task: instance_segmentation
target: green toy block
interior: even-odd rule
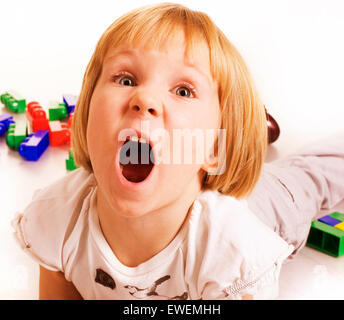
[[[9,147],[13,149],[18,150],[20,144],[24,141],[27,136],[27,126],[26,121],[20,121],[22,122],[17,122],[9,126],[8,131],[6,137],[6,142]]]
[[[26,100],[20,95],[17,92],[13,91],[6,91],[5,93],[0,96],[0,100],[10,111],[18,113],[22,113],[25,112],[26,106]]]
[[[49,113],[49,120],[51,121],[60,120],[66,118],[68,114],[67,109],[67,107],[65,103],[60,103],[57,101],[52,101],[50,102]]]
[[[306,243],[308,246],[319,250],[333,256],[338,257],[344,254],[344,231],[343,231],[319,221],[312,221],[311,227],[309,235]]]
[[[74,156],[72,151],[70,148],[69,153],[69,157],[70,158],[66,159],[66,168],[69,172],[70,171],[74,170],[78,168],[78,166],[76,166],[74,160]]]
[[[344,222],[344,214],[342,214],[344,213],[334,212],[329,215],[334,218],[343,222]]]

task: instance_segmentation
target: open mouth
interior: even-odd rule
[[[128,181],[136,183],[144,181],[149,175],[154,166],[154,156],[151,145],[143,137],[139,138],[136,136],[131,136],[126,139],[120,150],[120,155],[119,159],[121,172],[122,174]]]

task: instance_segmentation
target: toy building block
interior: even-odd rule
[[[57,146],[65,144],[70,142],[70,136],[71,136],[68,124],[64,123],[62,123],[59,121],[49,121],[49,135],[50,145],[53,146]]]
[[[330,216],[336,219],[342,221],[340,222],[344,222],[344,214],[342,213],[336,212],[334,212],[330,214]]]
[[[18,122],[10,124],[6,137],[6,142],[9,147],[13,149],[18,150],[20,144],[24,141],[27,136],[27,128],[26,121],[20,121],[22,122]]]
[[[340,223],[341,221],[336,219],[333,217],[329,215],[325,216],[317,220],[332,226],[334,226]]]
[[[23,143],[20,144],[18,150],[20,155],[26,159],[28,161],[37,161],[48,147],[49,145],[49,131],[47,130],[39,130],[36,132],[31,134],[25,139]]]
[[[343,230],[344,228],[344,214],[338,212],[334,212],[329,215],[324,216],[317,220],[326,224]]]
[[[307,241],[307,245],[311,247],[319,250],[333,256],[338,257],[344,254],[344,231],[339,229],[334,226],[328,224],[318,220],[312,222],[310,232]],[[337,225],[341,224],[341,222],[338,224]]]
[[[31,130],[35,132],[39,130],[49,130],[49,121],[46,116],[46,112],[43,109],[38,102],[33,101],[33,102],[28,103],[26,110],[26,116],[29,122]]]
[[[339,229],[344,231],[344,222],[342,222],[336,225],[335,224],[335,228]]]
[[[70,129],[72,129],[72,125],[74,114],[75,113],[71,113],[69,116],[68,121],[67,123]]]
[[[334,225],[335,228],[339,229],[344,231],[344,214],[342,213],[337,212],[333,212],[330,216],[338,221],[339,221],[339,223]]]
[[[6,91],[5,93],[0,96],[0,100],[10,111],[18,113],[22,113],[25,112],[26,104],[26,100],[20,95],[16,92],[14,91]]]
[[[66,104],[64,103],[60,103],[57,101],[52,101],[50,102],[49,113],[49,120],[51,121],[60,120],[66,118],[68,114]]]
[[[8,128],[10,124],[14,123],[13,116],[10,116],[12,115],[6,113],[2,113],[0,116],[0,136],[1,136],[5,133]]]
[[[77,100],[78,97],[75,95],[68,94],[64,94],[63,96],[63,100],[66,105],[68,113],[70,114],[74,112],[75,107]]]
[[[69,156],[66,160],[66,168],[69,172],[70,171],[74,170],[78,168],[79,167],[75,165],[74,156],[71,148],[68,153],[69,155]]]

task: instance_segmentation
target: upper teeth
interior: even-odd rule
[[[130,135],[129,140],[136,142],[145,143],[147,143],[146,139],[142,138],[143,137],[139,138],[136,136],[131,136]]]

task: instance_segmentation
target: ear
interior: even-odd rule
[[[225,163],[226,165],[225,157],[220,155],[226,155],[226,129],[218,129],[215,141],[213,140],[209,141],[210,146],[211,145],[207,151],[203,165],[201,166],[202,170],[208,173],[208,175],[215,175],[222,174],[225,169]],[[214,140],[214,137],[210,138]]]
[[[218,167],[218,160],[217,156],[212,155],[206,157],[205,161],[201,167],[201,169],[211,175],[212,174],[213,174],[217,171]]]

